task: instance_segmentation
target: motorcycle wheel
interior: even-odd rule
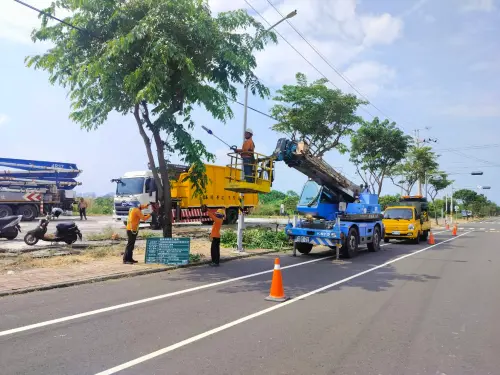
[[[28,245],[32,246],[36,244],[39,240],[39,239],[35,237],[35,235],[31,233],[27,233],[24,238],[24,242]]]
[[[72,236],[65,239],[64,242],[68,245],[70,245],[76,242],[77,240],[77,236],[75,235],[76,236]]]

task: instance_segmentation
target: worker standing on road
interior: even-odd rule
[[[81,219],[82,221],[83,219],[84,217],[86,221],[87,220],[86,213],[87,204],[84,199],[83,196],[82,199],[81,197],[78,206]]]
[[[123,264],[133,264],[138,262],[133,259],[133,252],[141,220],[145,221],[149,219],[150,215],[143,215],[142,210],[148,207],[148,205],[142,205],[138,204],[129,210],[127,221],[127,237],[128,239],[125,251],[123,257]]]
[[[201,205],[202,212],[206,213],[212,219],[213,223],[210,235],[211,243],[211,257],[212,263],[209,265],[218,267],[220,262],[220,231],[225,215],[224,210],[220,209],[215,212],[208,210],[207,205]]]
[[[236,149],[235,151],[240,154],[243,162],[243,168],[246,182],[254,183],[253,173],[255,161],[254,150],[255,152],[255,145],[252,138],[253,136],[253,129],[247,128],[245,132],[245,140],[241,149]]]

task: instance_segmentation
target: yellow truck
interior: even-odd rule
[[[199,222],[211,221],[207,215],[201,212],[201,205],[205,204],[210,208],[223,208],[226,212],[226,223],[233,224],[238,220],[239,194],[224,189],[225,181],[230,175],[230,168],[225,166],[219,166],[206,164],[206,173],[209,180],[203,199],[193,197],[193,187],[189,180],[184,181],[190,167],[175,165],[168,165],[171,179],[172,215],[174,223]],[[152,171],[125,172],[122,178],[111,180],[117,184],[114,200],[114,206],[113,219],[120,221],[126,221],[130,207],[135,203],[146,204],[157,201],[157,194]],[[249,211],[258,204],[258,194],[245,194],[244,199],[244,211]],[[147,209],[143,213],[150,213],[151,210]]]
[[[384,212],[383,224],[384,226],[384,242],[387,243],[392,239],[396,239],[400,240],[405,239],[409,240],[417,244],[421,241],[426,241],[431,229],[431,222],[429,216],[429,212],[427,198],[420,196],[402,196],[399,202],[388,205]]]

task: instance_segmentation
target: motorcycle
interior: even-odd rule
[[[8,240],[12,240],[16,238],[18,234],[21,230],[19,223],[20,223],[22,219],[22,215],[17,216],[7,216],[0,219],[0,238],[5,238]]]
[[[24,238],[24,242],[28,245],[33,246],[40,240],[55,243],[60,242],[64,242],[69,245],[73,244],[78,238],[82,241],[82,234],[74,221],[59,223],[56,227],[56,232],[51,234],[47,234],[47,227],[50,221],[50,217],[48,216],[45,218],[40,220],[39,225],[35,229],[28,231]]]

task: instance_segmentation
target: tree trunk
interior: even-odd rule
[[[149,138],[146,133],[143,127],[139,112],[139,105],[137,104],[134,109],[134,116],[136,120],[139,130],[140,135],[143,139],[146,149],[148,158],[154,178],[156,183],[157,189],[157,194],[158,200],[163,194],[163,190],[161,181],[160,177],[157,172],[154,157],[151,148],[151,144]]]
[[[164,146],[163,141],[160,136],[159,131],[153,131],[153,136],[157,149],[158,162],[160,175],[161,177],[163,189],[163,194],[162,205],[164,209],[163,212],[163,237],[170,238],[172,237],[172,206],[171,193],[170,182],[168,174],[167,165],[165,159]]]
[[[377,195],[380,196],[382,190],[383,182],[383,181],[385,177],[385,172],[382,172],[379,179],[378,184],[378,191]]]

